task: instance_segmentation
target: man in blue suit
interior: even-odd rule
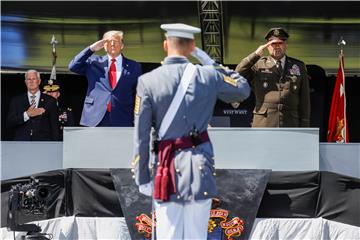
[[[123,39],[123,31],[108,31],[103,35],[103,39],[92,44],[79,53],[69,64],[70,71],[86,76],[88,81],[88,87],[84,103],[80,124],[84,126],[134,126],[134,112],[133,114],[137,82],[138,78],[141,74],[141,65],[135,61],[125,58],[121,52],[124,46]],[[94,52],[102,49],[103,47],[108,54],[103,56],[93,55]]]

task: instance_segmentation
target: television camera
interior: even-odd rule
[[[27,232],[26,236],[23,236],[22,239],[28,239],[45,240],[50,239],[45,236],[51,236],[51,234],[41,233],[41,227],[35,224],[18,224],[18,216],[19,212],[25,215],[44,215],[47,211],[47,205],[50,195],[50,191],[48,186],[39,183],[39,180],[32,177],[29,183],[25,184],[19,184],[13,185],[9,193],[9,209],[8,213],[7,226],[8,230],[13,231]]]

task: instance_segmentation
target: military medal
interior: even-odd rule
[[[292,82],[295,83],[297,79],[297,77],[295,76],[290,76]]]
[[[290,74],[293,75],[300,76],[300,69],[298,65],[294,64],[291,69],[289,69]]]
[[[264,88],[267,88],[268,86],[268,82],[264,82],[263,85]]]

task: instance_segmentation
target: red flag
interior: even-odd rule
[[[328,142],[347,143],[349,142],[348,128],[346,114],[346,104],[345,87],[344,64],[344,58],[342,53],[340,53],[339,58],[339,67],[338,71],[334,90],[332,98],[328,127],[328,133],[327,138]]]

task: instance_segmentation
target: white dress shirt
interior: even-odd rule
[[[40,91],[38,90],[35,94],[35,108],[37,108],[40,100]],[[23,114],[24,118],[24,122],[28,121],[30,118],[26,112],[26,110]],[[32,93],[28,92],[27,91],[28,101],[29,99],[29,104],[31,104],[32,98],[31,96],[33,95]]]
[[[123,58],[121,54],[115,58],[116,60],[115,64],[116,66],[116,85],[119,80],[121,76],[122,70],[122,66]],[[109,72],[112,61],[111,60],[112,58],[109,54],[108,56],[108,70]]]
[[[283,70],[285,66],[285,63],[286,55],[284,55],[280,60],[282,68]],[[273,58],[272,58],[276,65],[277,60],[276,60]]]

